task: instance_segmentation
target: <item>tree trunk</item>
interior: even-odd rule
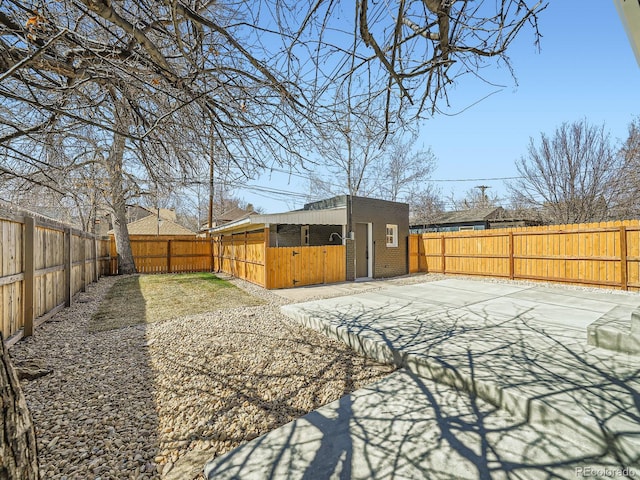
[[[126,219],[126,204],[122,202],[123,207],[118,208],[118,211],[110,213],[112,220],[116,245],[116,249],[118,253],[118,274],[129,274],[136,273],[136,269],[133,257]]]
[[[111,214],[118,257],[118,274],[127,274],[136,273],[136,269],[133,257],[127,225],[126,202],[124,187],[123,164],[124,155],[126,144],[126,140],[124,136],[116,132],[114,138],[105,167],[109,176],[110,187],[109,192],[112,210]],[[116,115],[120,120],[119,128],[125,128],[122,124],[127,115]]]
[[[0,334],[1,361],[0,368],[0,393],[1,397],[0,412],[3,428],[2,436],[0,438],[0,480],[25,480],[38,479],[38,471],[37,452],[35,432],[30,413],[16,373],[12,364],[1,333]]]

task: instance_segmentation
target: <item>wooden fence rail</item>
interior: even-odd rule
[[[411,272],[429,272],[500,277],[514,279],[536,280],[598,286],[628,290],[640,290],[640,224],[637,220],[586,224],[463,232],[412,234],[409,240],[409,263]]]
[[[75,294],[84,290],[88,284],[109,273],[109,244],[107,239],[74,229],[69,226],[33,214],[22,212],[16,213],[0,208],[0,319],[0,329],[7,345],[12,345],[24,336],[32,335],[35,328],[66,306],[70,306]]]

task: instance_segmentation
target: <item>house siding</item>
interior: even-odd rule
[[[355,266],[355,241],[348,239],[345,242],[345,256],[346,266],[346,280],[351,281],[355,280],[356,273]]]
[[[372,223],[373,253],[373,272],[373,278],[382,278],[403,275],[408,273],[408,258],[409,204],[361,197],[351,197],[352,202],[351,209],[351,228],[353,232],[356,223]],[[398,247],[386,247],[386,224],[398,225]],[[353,265],[353,260],[347,262],[347,272],[349,275],[349,264]],[[349,257],[349,251],[347,247],[347,257]]]

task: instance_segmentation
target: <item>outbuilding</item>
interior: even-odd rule
[[[408,274],[409,204],[349,195],[343,195],[307,204],[301,209],[277,214],[258,214],[213,228],[208,231],[215,241],[214,246],[216,269],[270,288],[282,288],[321,283],[331,283],[371,278],[383,278]]]

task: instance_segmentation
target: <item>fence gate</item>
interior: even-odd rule
[[[309,285],[345,281],[346,275],[345,246],[301,246],[299,247],[281,247],[269,248],[269,267],[269,288],[288,288]]]

